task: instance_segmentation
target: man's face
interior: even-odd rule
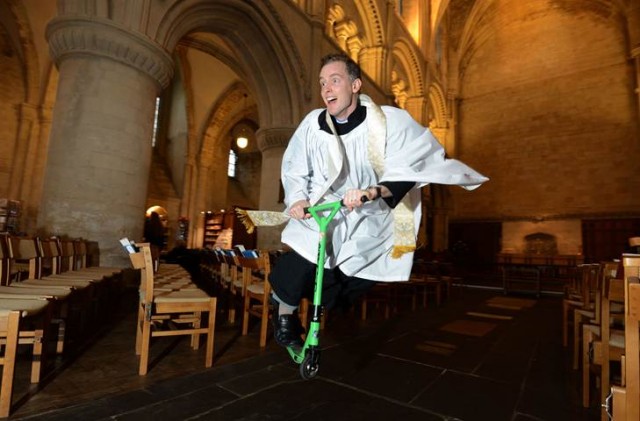
[[[327,108],[328,112],[338,120],[346,120],[349,115],[354,111],[357,105],[357,98],[361,83],[360,78],[353,81],[350,80],[345,62],[335,61],[327,64],[321,69],[319,80],[321,88],[321,95]]]

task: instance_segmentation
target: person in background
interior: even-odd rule
[[[157,269],[160,253],[164,246],[165,237],[164,226],[161,220],[160,215],[156,212],[152,212],[147,219],[146,217],[144,228],[144,241],[151,244],[150,245],[151,252],[155,268]]]
[[[362,83],[360,69],[354,61],[344,54],[331,54],[322,58],[319,79],[321,94],[326,108],[313,110],[304,118],[293,135],[284,154],[281,171],[285,197],[286,212],[291,216],[282,234],[282,242],[293,250],[282,255],[271,272],[274,336],[280,346],[298,346],[302,344],[301,335],[304,331],[297,316],[297,305],[303,297],[312,298],[317,258],[318,226],[304,208],[320,203],[342,200],[345,206],[328,226],[327,254],[323,284],[323,304],[326,308],[347,307],[377,282],[406,281],[410,276],[417,232],[421,220],[420,187],[430,183],[459,185],[471,190],[489,179],[458,161],[445,158],[444,150],[428,129],[421,126],[405,110],[387,106],[379,107],[367,96],[360,93]]]

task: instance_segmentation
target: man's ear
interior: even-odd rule
[[[359,92],[362,84],[362,82],[360,78],[356,78],[352,83],[352,93],[356,93]]]

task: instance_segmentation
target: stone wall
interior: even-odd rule
[[[455,189],[456,206],[454,218],[520,219],[531,221],[542,219],[605,215],[637,212],[640,207],[640,195],[628,194],[640,188],[638,161],[640,154],[636,110],[632,96],[634,82],[623,31],[610,20],[586,12],[573,14],[559,8],[548,8],[547,1],[522,2],[522,7],[503,7],[492,15],[485,28],[478,28],[478,37],[484,36],[469,54],[468,63],[462,71],[459,132],[459,157],[492,179],[472,194]]]

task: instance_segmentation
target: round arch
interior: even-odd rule
[[[431,117],[430,126],[438,128],[446,128],[447,124],[447,115],[446,98],[440,84],[432,83],[429,89],[429,103],[431,111]]]
[[[303,62],[292,37],[281,18],[268,2],[250,2],[231,0],[212,2],[202,0],[194,4],[182,2],[176,4],[163,16],[154,39],[169,51],[173,51],[182,38],[192,32],[207,32],[215,34],[225,41],[230,49],[236,52],[238,74],[244,74],[246,83],[255,94],[261,127],[290,127],[297,123],[301,117],[302,101],[310,101],[310,81]],[[242,32],[236,29],[242,24]],[[269,69],[262,72],[258,69]]]
[[[39,69],[36,49],[33,43],[33,37],[27,13],[24,6],[21,1],[15,0],[10,0],[5,3],[9,13],[0,13],[6,17],[11,16],[15,19],[8,19],[7,21],[3,18],[0,24],[4,26],[8,32],[14,48],[18,53],[22,67],[23,73],[26,76],[24,80],[25,86],[25,93],[24,102],[30,104],[37,104],[40,97]]]
[[[409,88],[411,96],[425,96],[424,80],[423,73],[417,57],[409,43],[406,40],[402,39],[394,43],[392,53],[393,59],[402,66],[409,83]]]
[[[363,23],[367,46],[380,46],[384,44],[385,37],[381,15],[378,9],[377,2],[374,0],[355,0],[354,2]]]

